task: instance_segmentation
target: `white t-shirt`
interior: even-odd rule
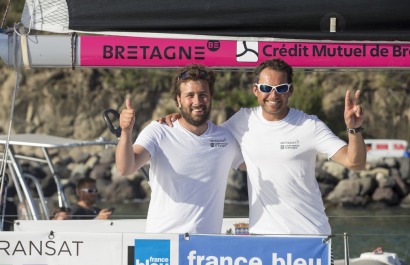
[[[228,131],[208,121],[208,129],[199,137],[182,127],[178,121],[174,122],[174,128],[154,121],[141,132],[135,143],[146,148],[151,155],[149,175],[149,182],[152,192],[147,218],[146,233],[182,233],[221,234],[224,203],[228,175],[231,168],[237,169],[243,160],[237,141]]]
[[[254,108],[243,108],[222,125],[232,133],[240,145],[247,168],[250,211],[250,233],[261,234],[331,234],[331,229],[325,211],[320,191],[315,176],[315,166],[317,153],[324,153],[330,158],[347,143],[335,136],[326,125],[315,116],[306,114],[299,110],[291,109],[286,117],[280,121],[268,121],[263,118],[261,106]]]

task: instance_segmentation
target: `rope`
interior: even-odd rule
[[[76,52],[77,34],[75,32],[71,32],[73,33],[70,33],[71,37],[71,66],[72,70],[75,70],[76,58]]]
[[[7,16],[9,8],[11,4],[11,0],[9,0],[7,4],[5,12],[3,16],[2,22],[0,28],[3,28],[3,26]]]
[[[23,32],[21,34],[21,48],[23,61],[25,68],[26,69],[30,69],[30,64],[28,52],[28,47],[27,34]]]

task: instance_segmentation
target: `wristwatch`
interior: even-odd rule
[[[364,131],[364,128],[360,127],[356,128],[347,128],[347,132],[351,134],[354,134],[359,133]]]

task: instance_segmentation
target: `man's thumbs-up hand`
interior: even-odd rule
[[[121,111],[120,118],[120,126],[122,130],[123,131],[127,133],[132,132],[133,127],[135,122],[135,111],[131,105],[131,102],[129,98],[127,98],[125,102],[126,108]]]

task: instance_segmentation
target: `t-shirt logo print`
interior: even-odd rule
[[[294,140],[296,141],[286,141],[280,142],[280,149],[284,150],[285,149],[298,149],[300,146],[299,140]]]
[[[227,140],[228,139],[224,138],[222,139],[210,139],[210,147],[214,148],[218,148],[225,147],[228,145]]]

